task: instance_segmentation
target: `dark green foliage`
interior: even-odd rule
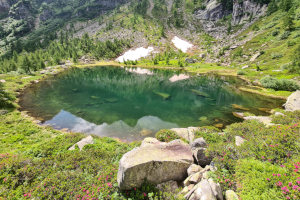
[[[281,0],[280,7],[283,11],[287,12],[292,8],[293,4],[292,0]]]
[[[283,23],[285,24],[283,24],[286,31],[290,31],[294,30],[295,26],[294,28],[294,21],[293,23],[294,18],[294,14],[292,8],[285,16],[283,20]]]
[[[260,80],[260,81],[263,87],[273,89],[277,91],[279,90],[286,91],[294,91],[300,89],[300,86],[294,81],[287,79],[278,79],[271,77],[265,77]]]
[[[134,12],[143,16],[146,15],[148,7],[149,7],[149,1],[147,0],[142,0],[140,1],[136,3],[133,2],[133,4],[136,4],[132,6],[134,6]]]
[[[67,34],[60,33],[59,41],[54,41],[50,43],[48,48],[44,49],[37,50],[31,53],[24,52],[20,54],[14,52],[12,56],[8,59],[4,59],[4,61],[0,61],[0,72],[6,72],[13,71],[17,69],[24,73],[28,73],[45,68],[46,61],[50,65],[55,65],[59,64],[62,60],[71,59],[75,62],[77,62],[79,57],[85,55],[90,55],[97,59],[109,59],[114,58],[118,56],[122,53],[124,48],[129,48],[129,41],[119,40],[101,42],[97,40],[91,38],[86,34],[80,39],[70,39]]]
[[[278,10],[278,4],[277,6],[276,0],[272,0],[269,4],[268,7],[267,14],[270,15]]]
[[[299,44],[294,53],[293,59],[293,62],[289,69],[290,72],[296,73],[300,73],[300,46]]]

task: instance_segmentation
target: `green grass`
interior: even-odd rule
[[[0,199],[74,199],[81,198],[116,199],[129,199],[138,200],[142,199],[175,198],[173,194],[165,193],[158,191],[155,187],[150,184],[146,183],[140,188],[129,191],[120,191],[116,183],[119,161],[124,154],[140,144],[139,142],[129,143],[123,143],[111,138],[103,138],[94,136],[94,144],[85,146],[81,152],[77,147],[73,152],[68,150],[71,146],[87,136],[79,133],[68,133],[55,130],[50,127],[46,127],[35,124],[33,119],[25,114],[17,110],[18,91],[27,86],[33,81],[40,79],[44,77],[38,73],[30,75],[10,74],[4,74],[0,75],[0,79],[7,81],[1,85],[2,88],[0,98],[1,105],[0,126]],[[5,99],[2,98],[4,93]]]
[[[244,70],[245,76],[252,80],[259,79],[266,75],[270,75],[279,78],[288,78],[290,79],[299,76],[299,74],[289,73],[285,66],[286,66],[292,63],[293,56],[298,44],[300,43],[299,30],[300,24],[300,20],[295,18],[294,22],[295,24],[295,28],[286,39],[281,39],[280,37],[285,31],[283,25],[283,17],[287,14],[281,11],[277,11],[271,15],[263,18],[255,23],[249,28],[239,35],[238,40],[241,40],[248,37],[252,34],[257,35],[249,41],[244,45],[234,50],[231,55],[233,58],[233,62],[237,63],[241,63],[250,65],[250,68]],[[262,52],[262,55],[252,62],[249,61],[250,59],[256,52]],[[233,57],[234,55],[238,55],[239,51],[243,53],[241,54],[249,57],[246,59],[239,56]],[[256,69],[256,65],[263,71],[252,71],[252,69]],[[254,31],[252,27],[259,27],[259,31]],[[295,14],[300,13],[300,10],[298,9]],[[272,70],[283,70],[278,72]],[[276,32],[278,34],[272,34]]]

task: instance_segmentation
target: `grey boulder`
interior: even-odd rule
[[[300,92],[299,90],[295,92],[289,96],[285,105],[283,106],[285,106],[285,110],[288,111],[293,111],[300,110]]]
[[[117,179],[120,190],[129,190],[134,188],[139,187],[146,181],[153,184],[158,185],[158,184],[170,181],[183,181],[187,176],[187,170],[193,162],[193,156],[189,145],[180,140],[175,140],[169,143],[159,142],[158,140],[146,138],[140,147],[136,148],[129,152],[123,155],[120,161],[118,175]]]

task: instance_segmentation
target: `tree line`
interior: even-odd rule
[[[89,55],[94,58],[98,60],[103,59],[110,59],[114,58],[118,56],[122,53],[124,49],[130,47],[130,40],[121,40],[115,39],[112,41],[108,40],[104,42],[98,40],[90,37],[88,34],[84,34],[82,38],[69,38],[67,33],[61,33],[57,40],[53,41],[49,43],[48,47],[30,52],[24,50],[20,53],[13,51],[12,55],[8,57],[4,58],[0,58],[0,73],[6,73],[12,71],[17,71],[21,73],[30,73],[44,68],[47,66],[58,65],[61,61],[69,59],[76,63],[81,56],[85,55]]]

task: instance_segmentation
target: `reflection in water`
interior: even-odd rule
[[[160,128],[168,128],[213,125],[221,123],[225,125],[239,121],[232,113],[242,111],[233,107],[232,103],[245,107],[252,113],[262,115],[266,114],[257,108],[274,108],[280,105],[281,101],[270,99],[256,95],[242,92],[237,89],[244,82],[232,77],[211,75],[193,76],[180,71],[150,69],[109,67],[80,68],[74,68],[40,82],[26,89],[20,100],[20,105],[33,116],[45,121],[57,128],[68,128],[74,131],[94,133],[104,136],[118,137],[128,139],[138,139],[152,135]]]
[[[154,136],[157,131],[163,129],[167,129],[179,127],[177,124],[162,121],[162,120],[157,117],[151,116],[147,116],[143,117],[137,121],[137,123],[133,128],[121,120],[115,122],[111,124],[104,123],[100,125],[98,125],[89,122],[66,111],[61,110],[53,119],[49,120],[44,123],[45,125],[49,125],[57,129],[61,129],[66,128],[74,132],[91,133],[100,136],[115,137],[129,141],[140,139],[144,137]]]
[[[154,73],[148,69],[136,68],[127,68],[126,71],[138,74],[154,75]]]

